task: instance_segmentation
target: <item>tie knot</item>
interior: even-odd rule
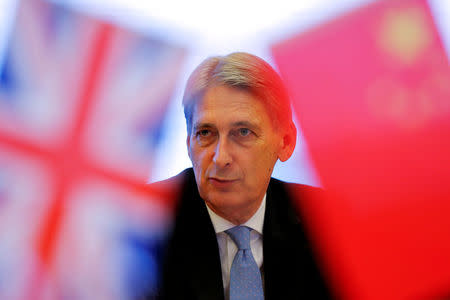
[[[245,226],[237,226],[225,231],[231,238],[235,243],[237,246],[239,250],[243,250],[250,249],[250,228]]]

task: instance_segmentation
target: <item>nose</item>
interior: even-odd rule
[[[228,166],[231,165],[232,159],[232,158],[229,151],[228,143],[225,138],[220,138],[217,142],[213,158],[213,162],[220,168],[223,168]]]

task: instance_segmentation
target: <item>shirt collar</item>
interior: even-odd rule
[[[265,194],[261,202],[260,206],[253,216],[246,222],[241,226],[246,226],[256,231],[262,235],[264,219],[265,210],[266,202],[266,196]],[[225,219],[221,217],[214,212],[206,205],[208,212],[216,233],[220,233],[225,231],[231,228],[236,226],[236,225]]]

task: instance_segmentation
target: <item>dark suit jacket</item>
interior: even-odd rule
[[[163,265],[161,289],[158,299],[179,300],[177,299],[224,300],[224,295],[219,251],[215,232],[204,202],[199,195],[192,168],[187,169],[175,177],[166,181],[161,185],[166,185],[170,182],[177,182],[181,183],[180,196],[175,221],[167,246]],[[320,193],[320,189],[298,184],[288,184],[272,178],[267,189],[265,218],[263,228],[263,264],[265,300],[286,299],[331,299],[327,286],[315,260],[301,220],[297,215],[290,202],[291,196],[289,191],[294,190],[302,197],[309,197],[316,193]]]

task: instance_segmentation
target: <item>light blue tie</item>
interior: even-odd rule
[[[261,276],[260,271],[252,254],[250,246],[250,231],[251,229],[245,226],[237,226],[225,231],[228,234],[238,247],[238,251],[235,256],[231,267],[230,280],[230,300],[263,300],[264,298]]]

